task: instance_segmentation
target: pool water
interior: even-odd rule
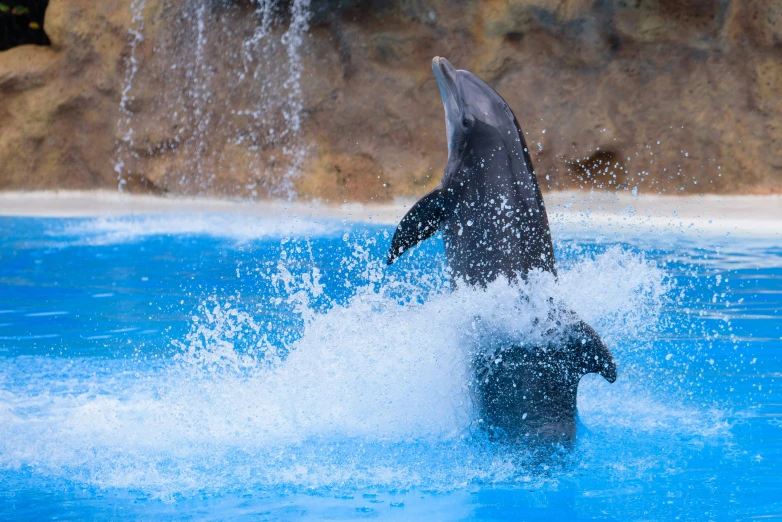
[[[367,223],[225,215],[167,215],[80,219],[0,218],[0,519],[222,519],[579,520],[723,520],[782,518],[782,246],[778,240],[666,234],[610,234],[554,228],[560,278],[536,273],[520,286],[498,282],[483,290],[449,288],[441,239],[426,242],[389,268],[382,263],[394,227]],[[508,338],[533,338],[550,296],[575,311],[598,331],[616,355],[619,377],[614,385],[590,374],[580,384],[578,437],[575,447],[542,455],[489,442],[480,428],[470,390],[470,354],[479,330]]]

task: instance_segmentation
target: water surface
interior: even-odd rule
[[[0,518],[227,519],[250,515],[262,519],[334,519],[367,518],[450,520],[644,519],[725,520],[781,517],[782,380],[782,247],[773,241],[669,235],[608,237],[582,231],[555,230],[560,280],[537,273],[521,289],[498,283],[485,290],[450,290],[440,239],[427,242],[389,269],[382,263],[393,226],[222,215],[163,215],[140,217],[73,219],[0,218]],[[581,314],[613,348],[620,374],[613,386],[591,374],[579,388],[579,433],[575,448],[544,458],[488,443],[478,426],[470,392],[470,347],[478,327],[512,338],[536,335],[534,325],[550,296]]]

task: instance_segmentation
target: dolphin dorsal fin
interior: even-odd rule
[[[439,229],[444,210],[442,188],[440,184],[435,189],[417,201],[401,220],[394,234],[392,242],[387,258],[387,264],[390,265],[407,250],[422,241],[430,237]]]

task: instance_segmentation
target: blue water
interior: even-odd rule
[[[560,273],[559,281],[538,273],[520,289],[499,283],[486,290],[450,290],[440,239],[431,240],[389,269],[382,262],[393,228],[381,225],[217,215],[168,215],[91,219],[0,218],[0,519],[221,519],[582,520],[723,520],[782,518],[782,245],[776,240],[638,234],[606,236],[586,230],[554,230]],[[535,321],[552,295],[585,318],[613,348],[620,376],[614,385],[590,374],[579,388],[579,432],[575,448],[544,456],[491,444],[478,428],[469,388],[469,357],[476,321],[502,336],[535,336]]]

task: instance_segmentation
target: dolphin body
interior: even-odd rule
[[[442,230],[452,283],[484,286],[500,277],[512,281],[534,269],[556,273],[555,259],[545,206],[522,131],[508,104],[487,84],[471,72],[455,69],[445,58],[435,57],[432,64],[444,105],[449,154],[444,176],[437,187],[418,201],[402,219],[394,235],[387,259],[389,266],[409,248]],[[581,376],[597,372],[612,383],[616,378],[616,367],[611,353],[594,330],[571,312],[564,314],[566,321],[544,346],[499,346],[474,357],[475,395],[483,424],[492,438],[518,441],[527,438],[565,443],[575,438],[577,388]]]

